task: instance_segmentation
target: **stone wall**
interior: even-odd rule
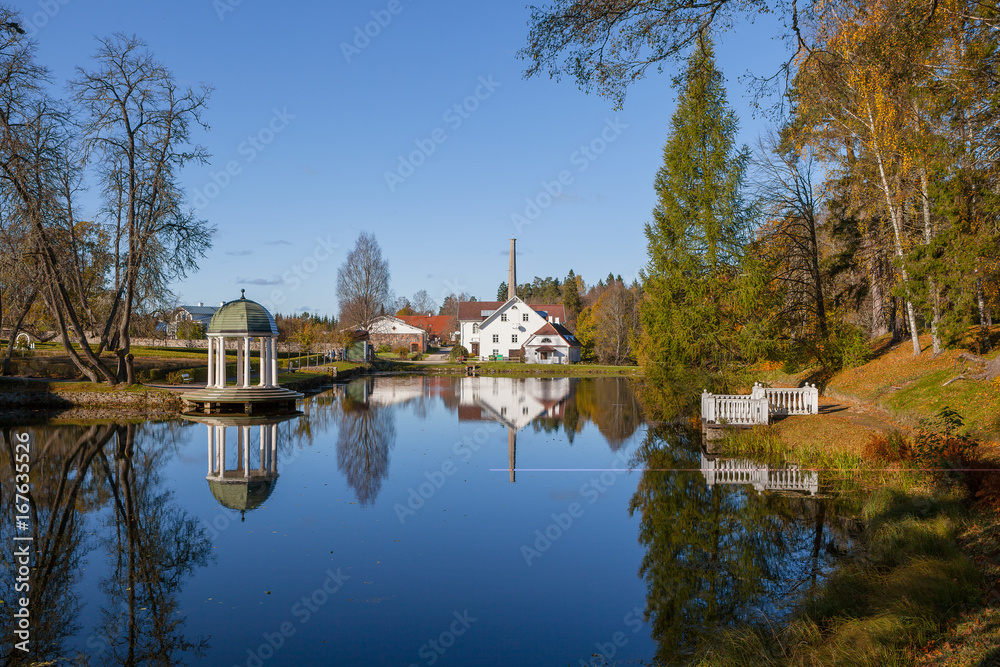
[[[187,349],[207,349],[207,339],[195,339],[191,340],[173,339],[131,338],[131,346],[176,348]],[[304,352],[298,343],[278,342],[278,352]],[[226,350],[237,350],[237,339],[229,337],[226,341]],[[252,340],[252,349],[255,353],[259,349],[257,340]],[[319,345],[314,345],[313,354],[322,352]]]
[[[98,391],[67,391],[63,392],[27,389],[10,389],[0,391],[0,405],[5,409],[55,409],[78,408],[101,408],[126,412],[160,413],[175,412],[181,409],[182,405],[180,398],[172,392],[157,390],[134,391],[124,390]]]
[[[400,346],[404,346],[412,350],[411,345],[415,343],[418,351],[422,352],[426,351],[424,344],[424,334],[386,333],[371,333],[369,337],[371,343],[376,349],[380,346],[384,344],[388,345],[393,351]]]

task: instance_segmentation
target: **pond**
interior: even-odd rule
[[[4,645],[6,664],[175,665],[534,665],[665,664],[680,661],[727,626],[781,620],[792,597],[807,592],[849,546],[848,530],[814,476],[704,456],[697,433],[680,426],[647,424],[628,379],[512,378],[366,377],[305,399],[297,416],[282,420],[211,418],[123,424],[5,427],[3,463],[13,480],[18,442],[30,441],[31,513],[16,526],[14,488],[3,485],[5,545],[32,544],[29,655]],[[1,585],[8,636],[14,636],[17,583],[12,574]]]

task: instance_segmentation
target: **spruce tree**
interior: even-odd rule
[[[565,308],[568,325],[574,328],[578,316],[582,308],[582,302],[579,293],[577,278],[572,268],[563,284],[562,297],[562,302]]]
[[[699,41],[684,70],[673,82],[680,94],[654,187],[659,198],[645,232],[648,244],[648,262],[643,272],[644,299],[641,308],[641,331],[637,356],[652,387],[688,395],[704,386],[719,388],[731,383],[748,347],[747,338],[754,330],[747,315],[755,297],[755,274],[747,259],[753,255],[745,252],[752,237],[752,216],[740,193],[749,157],[747,146],[736,148],[737,118],[726,102],[723,76],[715,66],[712,45],[707,37]]]

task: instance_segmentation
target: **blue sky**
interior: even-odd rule
[[[518,238],[518,282],[537,276],[564,277],[571,268],[591,284],[611,272],[632,278],[645,261],[644,225],[656,200],[652,188],[675,103],[670,81],[674,64],[633,86],[621,112],[608,100],[581,92],[571,79],[522,78],[525,63],[514,56],[526,40],[529,11],[522,3],[397,0],[280,3],[245,0],[176,0],[172,2],[88,0],[37,0],[16,3],[38,45],[38,54],[59,87],[94,54],[95,36],[121,32],[138,34],[182,84],[209,83],[214,89],[205,119],[212,129],[195,135],[213,156],[210,166],[188,168],[182,176],[193,205],[218,231],[199,271],[173,286],[182,303],[214,303],[239,297],[239,290],[277,312],[336,314],[336,272],[361,230],[374,232],[391,267],[393,290],[404,297],[424,288],[438,303],[448,292],[466,291],[480,299],[494,299],[498,284],[506,279],[508,238]],[[717,36],[718,65],[727,76],[730,103],[740,116],[742,141],[752,144],[767,125],[766,119],[753,116],[745,73],[772,74],[785,54],[776,25],[760,21]]]

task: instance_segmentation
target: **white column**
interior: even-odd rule
[[[219,341],[217,376],[217,385],[220,389],[226,386],[226,354],[225,337],[219,337]]]
[[[268,356],[269,346],[267,338],[259,337],[259,349],[260,371],[259,386],[264,387],[268,386],[267,380],[270,369],[269,354]]]
[[[251,337],[244,337],[243,342],[243,360],[242,368],[243,382],[241,386],[248,389],[251,385],[250,374],[250,363],[251,341]]]
[[[266,434],[267,426],[263,424],[259,426],[259,447],[260,451],[259,464],[259,470],[262,472],[266,471],[266,453],[265,449],[266,439]]]
[[[212,427],[217,430],[217,448],[219,460],[218,477],[221,480],[224,476],[226,461],[226,433],[224,425]]]
[[[207,356],[208,362],[206,387],[212,387],[215,383],[215,361],[213,356],[214,342],[214,338],[208,336],[207,341]]]
[[[237,341],[237,348],[236,381],[236,386],[241,389],[244,385],[244,360],[245,356],[243,347],[241,341]]]
[[[277,352],[277,337],[272,337],[270,340],[270,346],[271,350],[270,354],[271,366],[271,372],[269,378],[269,386],[278,386],[278,375]]]
[[[276,453],[277,431],[277,424],[273,424],[269,426],[271,434],[270,441],[270,447],[271,451],[270,458],[270,473],[276,473]]]
[[[243,462],[244,466],[244,474],[245,478],[249,478],[249,426],[240,426],[243,443],[243,450],[244,458]]]

